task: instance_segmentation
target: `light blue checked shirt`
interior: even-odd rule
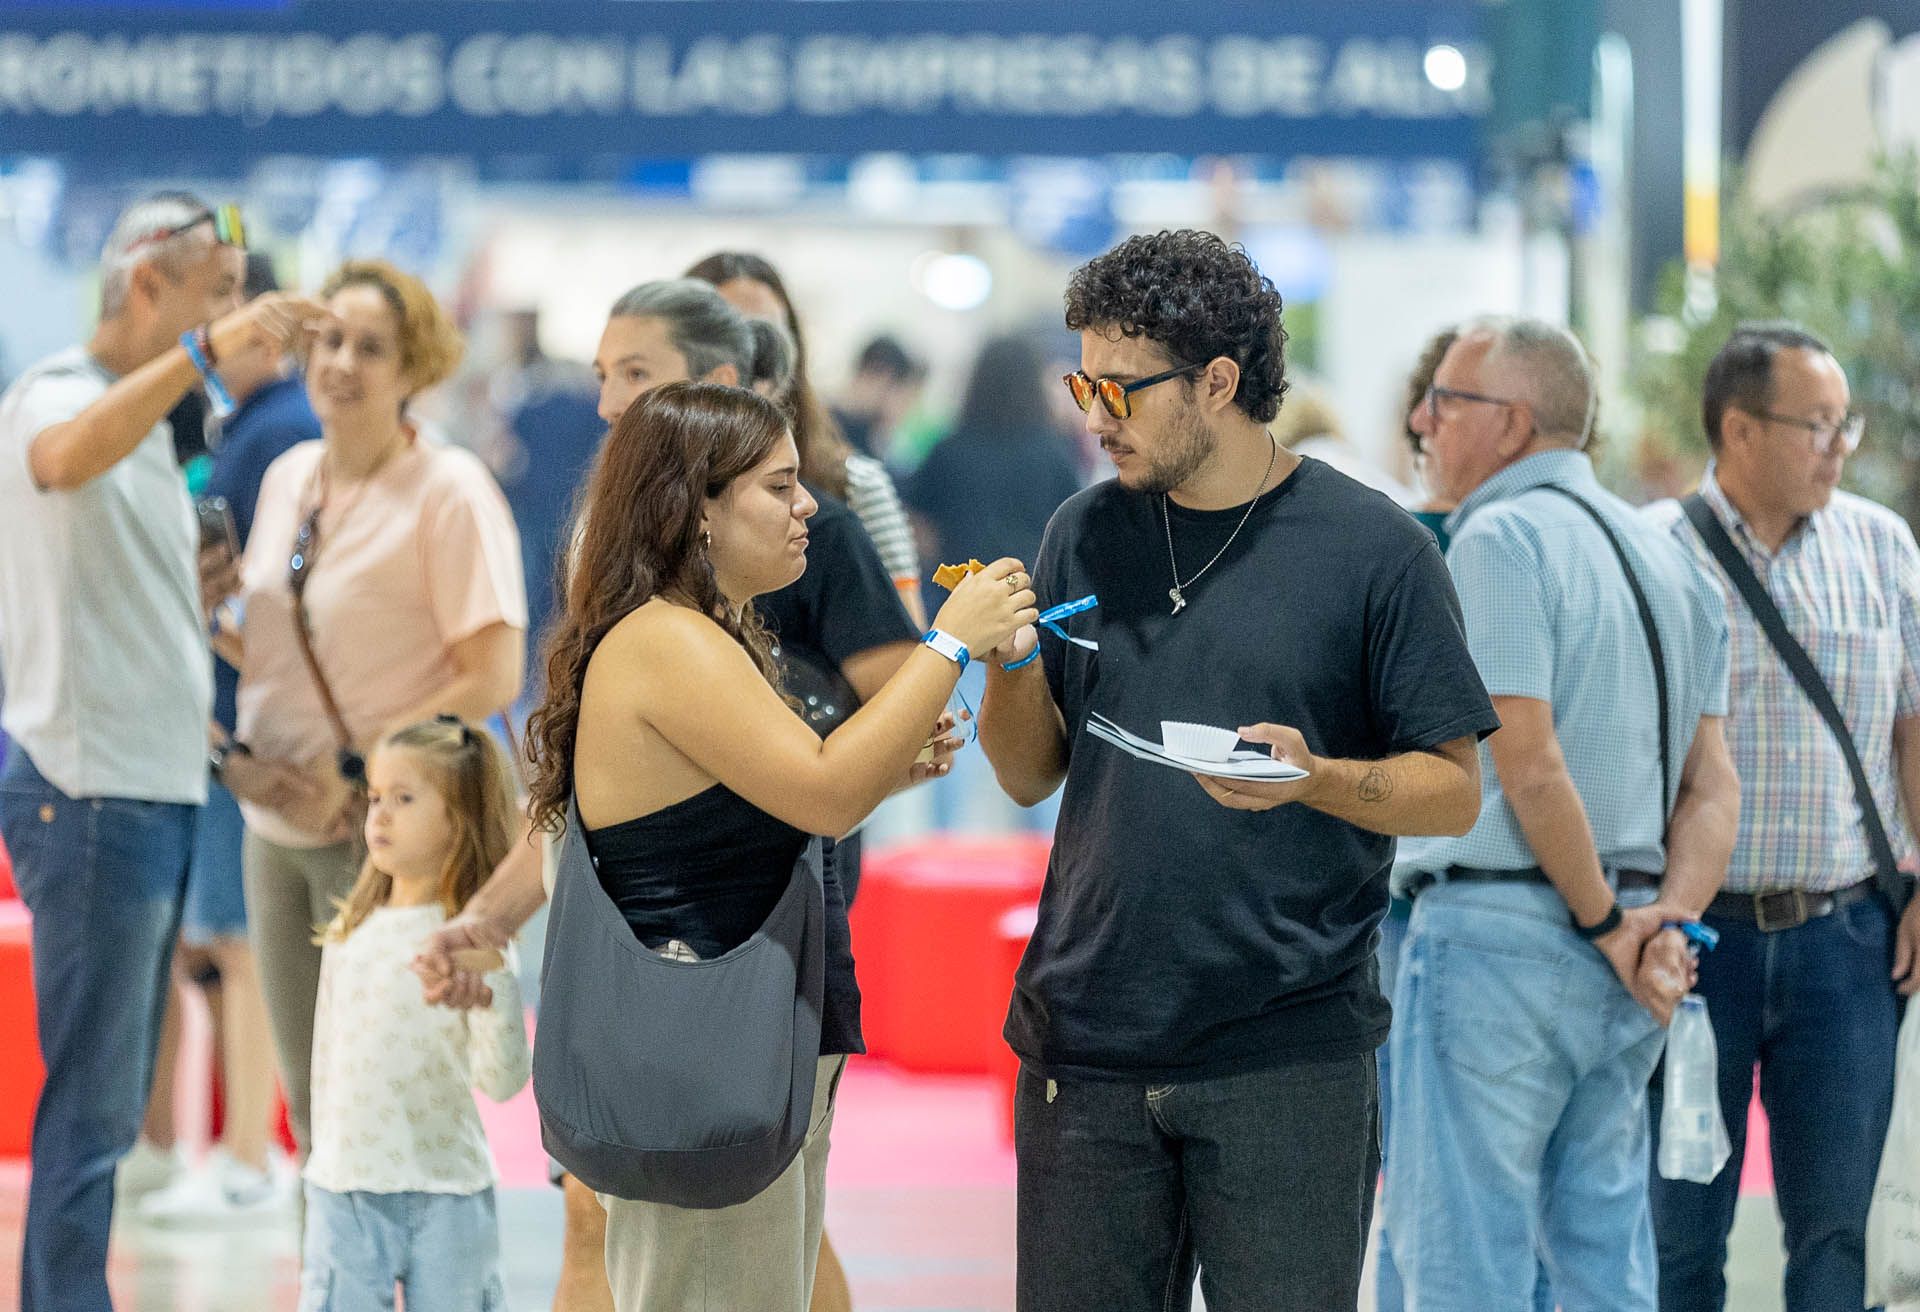
[[[1687,554],[1629,505],[1600,486],[1584,453],[1557,449],[1528,457],[1497,473],[1466,499],[1447,523],[1453,536],[1447,558],[1460,599],[1470,649],[1490,694],[1548,701],[1568,771],[1584,804],[1602,863],[1612,868],[1663,870],[1666,806],[1661,800],[1656,683],[1634,596],[1604,535],[1583,510],[1560,495],[1538,490],[1548,483],[1568,488],[1596,507],[1623,543],[1649,600],[1662,641],[1669,685],[1672,777],[1676,788],[1701,716],[1727,713],[1728,631],[1722,598]],[[1481,750],[1482,808],[1477,824],[1465,837],[1405,840],[1395,870],[1396,884],[1453,866],[1516,870],[1537,865],[1483,742]]]
[[[1825,679],[1852,732],[1895,854],[1905,858],[1914,848],[1903,810],[1891,740],[1894,720],[1920,714],[1920,552],[1909,526],[1894,511],[1841,491],[1771,555],[1752,535],[1709,469],[1700,489]],[[1850,774],[1833,736],[1675,501],[1649,506],[1645,515],[1680,541],[1723,592],[1731,624],[1733,712],[1726,727],[1730,750],[1741,781],[1741,820],[1725,889],[1746,892],[1792,888],[1825,892],[1870,878],[1874,866]]]

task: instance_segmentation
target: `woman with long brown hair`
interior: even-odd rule
[[[846,833],[896,788],[941,772],[957,741],[943,735],[941,713],[970,651],[989,652],[1036,616],[1029,578],[1020,562],[1001,559],[960,585],[942,608],[927,642],[869,702],[824,740],[781,698],[771,648],[753,612],[753,598],[789,585],[805,571],[812,498],[799,482],[800,456],[780,409],[750,392],[711,384],[676,383],[648,391],[619,417],[596,464],[579,511],[583,527],[562,611],[547,645],[547,697],[530,721],[533,821],[552,830],[575,804],[601,887],[644,945],[674,958],[712,959],[753,935],[777,902],[810,835]],[[774,1185],[733,1208],[697,1209],[607,1197],[607,1264],[617,1307],[654,1312],[725,1306],[733,1312],[802,1312],[809,1302],[821,1226],[828,1129],[844,1055],[863,1050],[845,909],[830,873],[825,886],[825,1001],[812,1117],[805,1145]],[[646,1090],[618,1090],[607,1097],[648,1097]],[[933,760],[915,763],[931,739]]]

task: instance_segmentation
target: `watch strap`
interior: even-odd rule
[[[1591,926],[1581,926],[1576,922],[1573,927],[1575,933],[1585,941],[1591,942],[1610,933],[1621,925],[1623,920],[1622,910],[1617,898],[1602,919]]]

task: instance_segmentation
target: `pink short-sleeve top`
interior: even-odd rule
[[[518,534],[507,503],[485,465],[466,450],[418,437],[359,486],[334,495],[322,513],[304,594],[316,656],[355,743],[363,748],[455,675],[452,646],[498,623],[524,631],[528,618]],[[266,470],[241,571],[245,667],[238,692],[236,736],[261,756],[304,761],[334,752],[339,744],[299,645],[288,567],[298,530],[317,500],[323,443],[309,440],[288,450]],[[242,803],[247,824],[263,838],[286,846],[314,848],[322,843],[266,808]]]

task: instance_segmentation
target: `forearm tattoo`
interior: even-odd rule
[[[1367,772],[1358,785],[1358,796],[1361,801],[1369,803],[1383,802],[1391,796],[1394,786],[1391,776],[1383,767],[1376,765]]]

